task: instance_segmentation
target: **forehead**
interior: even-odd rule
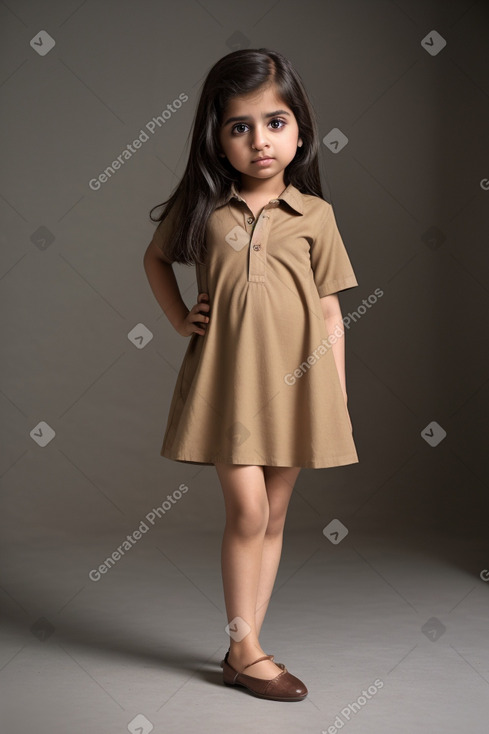
[[[263,112],[268,112],[280,108],[291,111],[285,101],[279,94],[274,84],[260,89],[245,95],[238,95],[230,99],[223,113],[229,115],[242,114],[259,115]]]

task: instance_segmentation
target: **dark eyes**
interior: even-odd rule
[[[233,134],[241,134],[246,131],[242,129],[249,126],[245,123],[238,123],[232,127],[231,132]],[[286,121],[280,118],[273,118],[269,123],[269,125],[273,125],[275,122],[280,124],[271,128],[274,130],[278,130],[287,124]]]

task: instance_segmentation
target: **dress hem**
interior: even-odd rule
[[[161,450],[160,453],[161,457],[174,461],[192,464],[209,465],[215,465],[216,462],[237,465],[281,466],[286,467],[311,468],[331,468],[359,463],[358,455],[353,454],[342,455],[323,460],[319,459],[304,461],[298,461],[298,463],[291,463],[290,460],[283,460],[267,457],[257,463],[256,459],[248,459],[228,457],[215,457],[212,459],[199,459],[193,458],[180,454],[177,456],[170,451]]]

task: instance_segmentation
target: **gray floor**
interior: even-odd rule
[[[261,636],[263,648],[307,684],[310,693],[303,702],[285,703],[257,699],[241,688],[224,687],[219,662],[228,647],[219,561],[221,538],[214,533],[186,533],[168,527],[162,535],[143,538],[95,583],[87,578],[87,547],[66,544],[66,553],[55,540],[33,549],[20,545],[12,551],[17,563],[7,563],[7,592],[1,591],[5,614],[1,654],[2,731],[6,734],[81,732],[247,732],[347,732],[380,733],[486,732],[489,673],[488,584],[479,576],[489,565],[488,547],[475,537],[441,537],[430,533],[369,537],[350,533],[336,546],[323,535],[286,531],[281,566]],[[111,538],[89,547],[95,566],[106,558]],[[35,631],[25,621],[41,608]],[[120,535],[113,537],[113,548],[120,544]],[[88,582],[80,589],[79,579],[84,576]]]

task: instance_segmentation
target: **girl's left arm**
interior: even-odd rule
[[[320,298],[321,305],[326,328],[328,341],[331,345],[332,350],[346,404],[347,402],[346,378],[345,373],[345,357],[344,328],[341,309],[337,293]]]

